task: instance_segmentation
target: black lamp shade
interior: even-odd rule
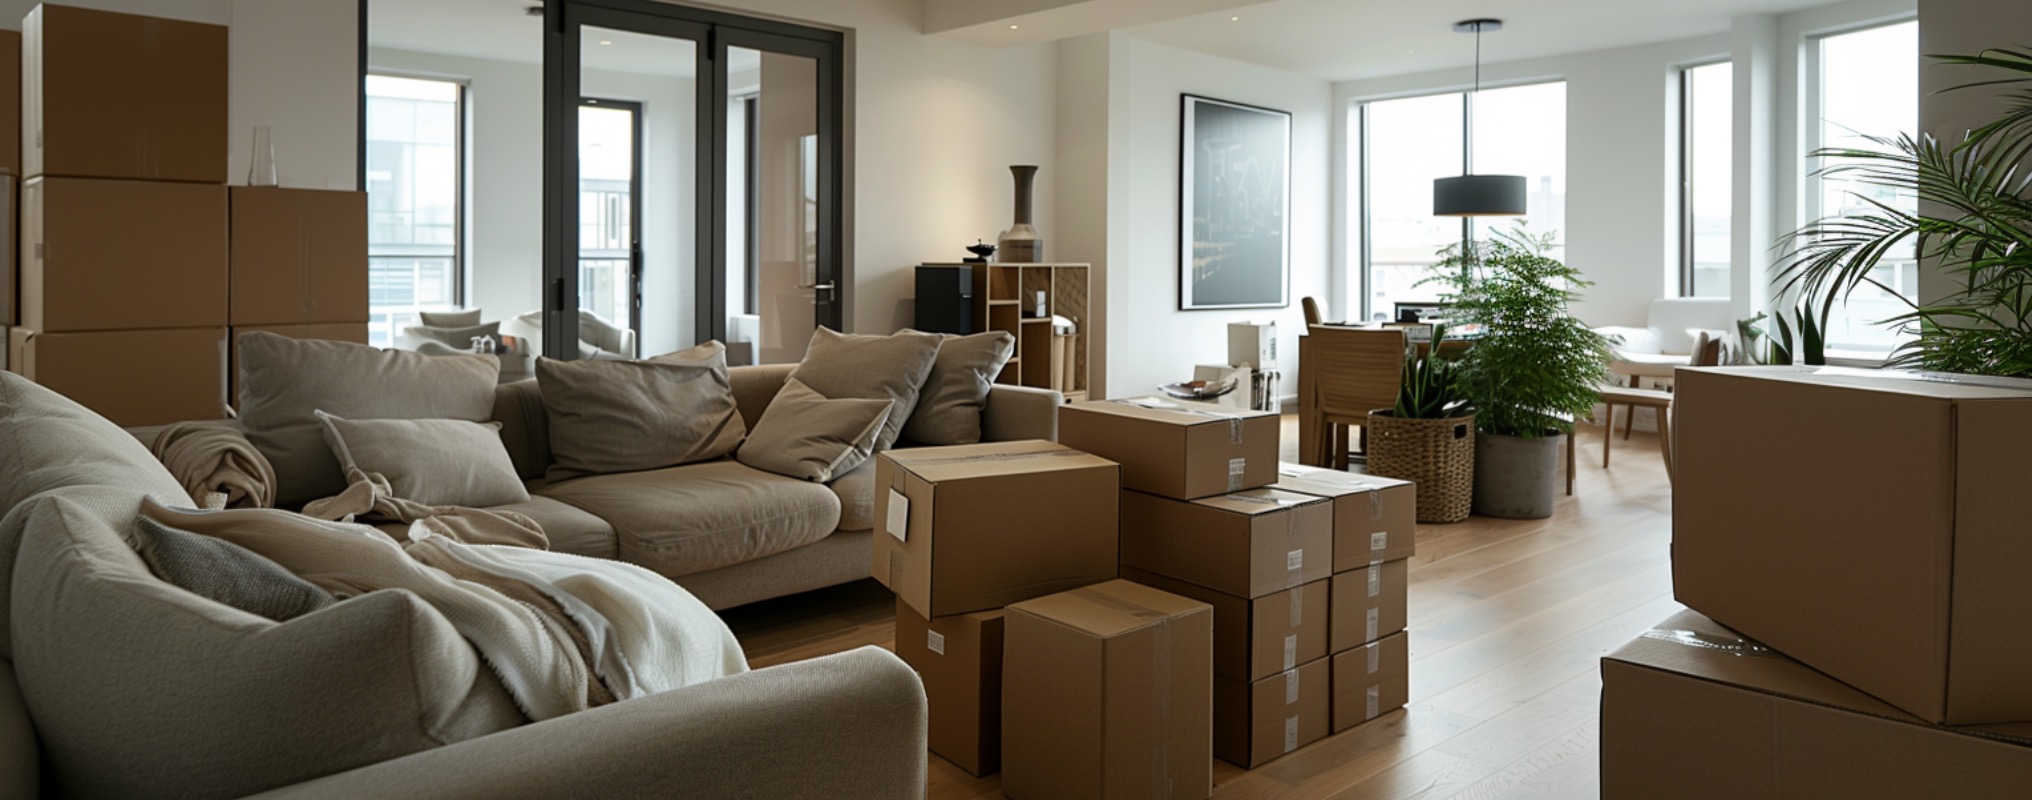
[[[1434,216],[1525,216],[1527,212],[1527,182],[1524,177],[1511,175],[1466,175],[1455,177],[1441,178],[1434,180],[1433,211]]]

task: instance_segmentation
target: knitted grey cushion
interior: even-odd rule
[[[135,546],[144,561],[158,578],[206,598],[280,623],[337,603],[333,595],[293,574],[271,560],[235,544],[223,540],[167,526],[147,517],[138,517]]]

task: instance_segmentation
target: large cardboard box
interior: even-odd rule
[[[1251,600],[1127,565],[1121,570],[1123,578],[1209,604],[1214,612],[1214,674],[1246,682],[1264,679],[1329,654],[1329,581],[1318,581]]]
[[[17,177],[23,175],[22,150],[22,96],[21,92],[22,38],[20,31],[0,31],[0,168]]]
[[[1602,660],[1601,785],[1603,798],[1691,799],[1724,796],[1746,800],[1822,798],[1905,800],[1912,798],[2021,798],[2032,783],[2032,723],[1970,728],[1935,727],[1692,612],[1681,612]],[[1899,643],[1887,640],[1880,647],[1894,650]]]
[[[204,327],[223,327],[227,322],[227,216],[225,187],[143,181],[45,178],[28,180],[22,191],[21,325],[45,333]]]
[[[1932,723],[1971,724],[2032,720],[2032,529],[2026,479],[2032,472],[2032,390],[1920,379],[1916,375],[1838,369],[1733,367],[1680,371],[1676,389],[1673,572],[1677,600],[1812,667]]]
[[[233,325],[274,325],[356,321],[368,319],[368,263],[366,194],[361,192],[311,190],[237,186],[230,189],[230,318]]]
[[[1408,573],[1406,560],[1397,560],[1352,571],[1335,574],[1331,583],[1330,645],[1332,653],[1342,652],[1406,629],[1408,617]]]
[[[1205,604],[1126,581],[1111,581],[1013,604],[1006,610],[1003,697],[1003,795],[1017,800],[1133,797],[1200,800],[1211,794],[1212,674],[1210,669],[1212,610]]]
[[[1408,633],[1401,632],[1332,656],[1333,682],[1333,732],[1338,733],[1367,722],[1406,705],[1409,697],[1409,666]]]
[[[1189,501],[1124,490],[1121,499],[1121,563],[1249,599],[1253,599],[1330,577],[1332,565],[1332,508],[1325,499],[1270,489],[1258,489]]]
[[[1331,711],[1330,662],[1322,658],[1254,683],[1216,675],[1213,690],[1214,725],[1213,748],[1216,757],[1251,770],[1330,734]]]
[[[227,180],[228,28],[220,26],[45,4],[32,9],[22,21],[21,141],[24,175],[136,179],[222,184]]]
[[[1000,610],[926,620],[899,599],[896,609],[895,653],[920,674],[928,702],[928,748],[978,777],[1000,770],[1002,720],[1001,709],[1004,638],[1004,612]]]
[[[1333,499],[1334,506],[1335,573],[1359,569],[1369,565],[1408,558],[1415,553],[1416,509],[1415,485],[1409,481],[1287,463],[1279,464],[1279,480],[1271,485],[1277,489]]]
[[[878,458],[875,493],[877,531],[872,550],[872,574],[921,615],[931,618],[995,609],[1019,601],[1114,578],[1117,573],[1119,510],[1119,467],[1114,462],[1042,440],[886,451]]]
[[[18,325],[20,305],[19,298],[20,211],[21,183],[16,175],[0,173],[0,200],[4,207],[0,209],[0,216],[4,216],[5,224],[0,229],[5,235],[4,241],[0,241],[0,325]]]
[[[1176,499],[1189,500],[1265,486],[1275,481],[1280,429],[1279,416],[1273,413],[1223,409],[1209,405],[1189,405],[1153,398],[1082,402],[1061,407],[1059,415],[1059,442],[1121,463],[1123,487]]]
[[[369,322],[362,322],[261,326],[233,326],[229,331],[229,354],[227,370],[228,382],[228,399],[233,408],[238,408],[238,382],[240,377],[238,361],[240,335],[249,332],[260,331],[297,339],[322,340],[367,344],[369,335]]]
[[[89,408],[121,426],[155,425],[187,420],[219,419],[225,416],[226,329],[221,328],[75,333],[44,333],[18,328],[10,330],[8,368]]]

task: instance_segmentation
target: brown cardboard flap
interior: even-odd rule
[[[228,29],[222,26],[45,4],[33,8],[23,20],[23,155],[25,174],[222,184],[227,180],[228,68]]]
[[[1059,412],[1059,442],[1121,463],[1124,487],[1178,499],[1195,499],[1265,486],[1275,480],[1280,418],[1273,413],[1192,407],[1148,397],[1130,400],[1092,401],[1062,406]]]
[[[1363,568],[1367,565],[1408,558],[1415,554],[1416,514],[1416,487],[1411,482],[1371,475],[1331,470],[1284,462],[1279,464],[1279,480],[1271,486],[1280,490],[1328,498],[1334,502],[1334,572],[1341,572]]]
[[[226,190],[224,186],[75,178],[39,178],[23,186],[21,289],[21,325],[45,333],[54,333],[226,326],[227,318],[227,267]]]
[[[922,676],[929,709],[927,740],[931,750],[978,777],[999,771],[1001,756],[1001,706],[1004,639],[1004,611],[995,611],[926,620],[900,600],[896,604],[896,653]]]
[[[1265,489],[1246,491],[1243,496],[1184,501],[1133,491],[1122,492],[1121,563],[1239,596],[1255,598],[1329,577],[1332,573],[1333,513],[1330,504],[1300,495]]]
[[[225,416],[226,331],[222,328],[48,334],[15,328],[10,334],[10,370],[68,397],[123,427],[167,424],[178,421],[219,419]]]
[[[1338,653],[1404,630],[1408,622],[1408,561],[1398,560],[1335,575],[1331,583],[1331,651]]]
[[[367,220],[367,200],[364,192],[314,190],[235,186],[230,188],[231,288],[230,315],[233,326],[350,322],[369,318]]]

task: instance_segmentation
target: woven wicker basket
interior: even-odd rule
[[[1367,418],[1368,473],[1416,483],[1416,517],[1418,522],[1447,523],[1463,521],[1469,516],[1472,504],[1475,461],[1475,416],[1430,419],[1399,419],[1389,410],[1371,411]]]

